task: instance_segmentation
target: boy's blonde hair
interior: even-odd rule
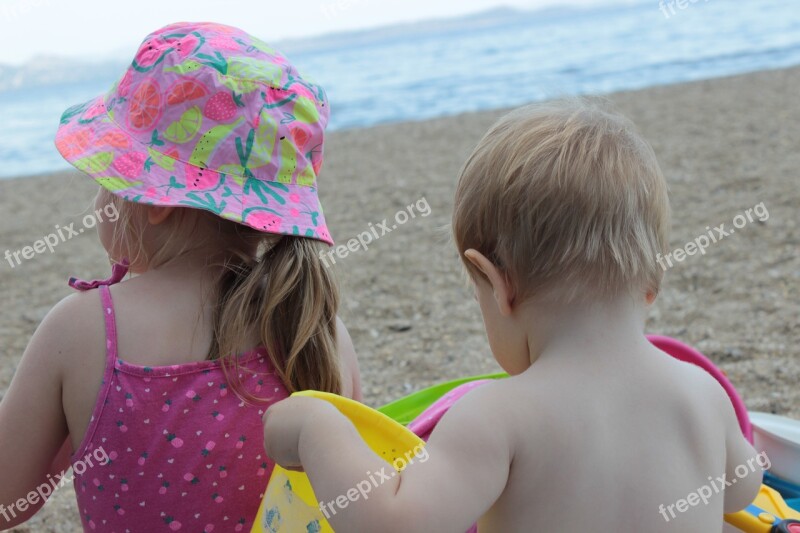
[[[579,98],[523,107],[503,117],[485,135],[463,167],[456,192],[453,219],[454,238],[463,261],[472,277],[482,275],[463,255],[468,248],[479,251],[506,273],[520,302],[532,296],[556,298],[561,301],[612,297],[624,291],[658,294],[663,271],[656,263],[657,254],[666,253],[668,242],[669,210],[667,187],[653,151],[629,120],[599,104]]]

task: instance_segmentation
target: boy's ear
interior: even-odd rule
[[[172,206],[148,206],[147,212],[148,222],[152,225],[156,225],[160,224],[166,220],[176,208]]]
[[[502,315],[509,316],[513,313],[515,296],[513,287],[505,272],[500,269],[485,256],[476,250],[470,249],[463,252],[466,259],[482,272],[492,288],[493,294],[499,310]]]

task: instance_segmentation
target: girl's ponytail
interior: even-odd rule
[[[219,303],[215,329],[215,343],[211,355],[219,354],[227,373],[229,382],[244,399],[258,401],[264,399],[255,397],[243,388],[237,354],[242,352],[244,339],[252,338],[254,326],[261,344],[266,348],[276,372],[290,392],[312,389],[341,394],[342,384],[336,338],[339,297],[337,284],[332,274],[319,257],[319,243],[302,237],[282,236],[256,260],[248,263],[228,264],[220,282]]]

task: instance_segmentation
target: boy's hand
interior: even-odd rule
[[[270,458],[282,467],[291,470],[302,470],[302,462],[300,458],[300,445],[302,433],[314,424],[319,422],[322,417],[331,416],[331,410],[338,415],[338,410],[326,401],[315,398],[294,396],[273,405],[266,411],[263,419],[265,428],[264,439],[266,451]]]

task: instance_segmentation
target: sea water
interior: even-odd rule
[[[387,32],[386,37],[373,36],[369,45],[344,45],[287,53],[293,62],[326,88],[331,102],[331,129],[364,127],[380,123],[423,119],[472,111],[509,107],[562,95],[594,94],[702,79],[800,64],[800,4],[791,0],[702,0],[686,3],[682,10],[673,2],[674,12],[657,0],[647,0],[633,5],[523,13],[479,29],[451,29],[424,33]],[[111,77],[84,82],[0,92],[0,177],[27,175],[67,168],[52,144],[62,110],[106,91],[115,80]]]

